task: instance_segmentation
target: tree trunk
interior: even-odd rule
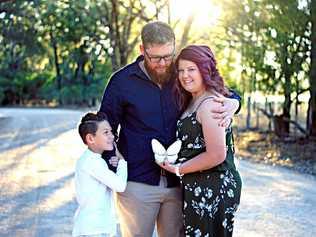
[[[74,77],[76,82],[82,81],[83,85],[87,86],[87,77],[84,70],[85,69],[85,65],[89,62],[90,59],[88,53],[87,55],[86,50],[88,46],[88,42],[85,40],[78,50],[78,55],[76,61],[77,67],[76,65],[75,73]]]
[[[247,112],[246,125],[246,129],[250,129],[251,125],[250,123],[251,121],[251,96],[248,96],[247,103]]]
[[[165,3],[167,4],[167,8],[168,20],[168,24],[171,25],[171,10],[170,1],[169,0]]]
[[[270,114],[272,114],[273,116],[274,112],[274,107],[272,107],[272,102],[269,102],[268,106]],[[269,123],[268,127],[269,131],[272,131],[272,123],[271,119],[269,119]]]
[[[58,57],[58,47],[55,39],[52,33],[53,32],[50,32],[50,36],[52,41],[52,45],[54,54],[54,62],[56,73],[57,88],[59,92],[61,89],[61,78],[60,67]]]
[[[312,0],[310,4],[311,4],[311,18],[312,22],[311,37],[311,58],[310,77],[309,79],[310,83],[310,98],[308,111],[307,122],[307,127],[308,135],[311,136],[316,137],[316,1]]]
[[[256,129],[259,129],[260,127],[259,111],[259,106],[257,104],[256,108],[255,112],[256,110]]]
[[[186,47],[189,38],[189,34],[192,24],[194,20],[195,15],[193,14],[191,14],[188,18],[184,27],[183,33],[181,39],[181,41],[178,47],[178,53],[185,45]]]
[[[289,121],[291,117],[290,113],[291,101],[291,80],[290,76],[288,72],[285,72],[285,77],[284,94],[285,99],[284,101],[283,108],[283,112],[282,117],[287,118]],[[290,124],[287,120],[283,120],[284,122],[284,126],[283,124],[284,130],[284,132],[289,134],[290,130]]]
[[[282,63],[282,70],[284,73],[284,77],[285,81],[283,89],[284,91],[284,99],[282,116],[279,117],[281,117],[284,124],[282,126],[282,132],[285,136],[285,133],[289,134],[290,130],[290,125],[289,121],[291,117],[290,113],[291,101],[291,74],[288,63],[287,64],[288,54],[287,49],[288,45],[288,41],[283,45],[282,52],[282,58],[283,56]]]
[[[112,0],[111,3],[111,12],[109,15],[107,20],[108,20],[110,31],[109,31],[112,49],[113,49],[111,56],[111,58],[112,70],[115,71],[119,69],[121,67],[120,56],[121,41],[120,36],[119,25],[118,18],[119,12],[117,4],[117,1]]]
[[[288,120],[283,114],[281,115],[276,115],[273,117],[274,121],[274,130],[275,134],[279,137],[287,137],[289,134],[288,130],[289,124]]]
[[[298,120],[298,114],[299,98],[299,82],[298,77],[295,77],[296,82],[295,85],[296,94],[295,101],[295,117],[294,121],[297,123],[299,123]],[[297,128],[295,128],[294,133],[295,138],[297,135]]]

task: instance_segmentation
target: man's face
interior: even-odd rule
[[[145,67],[147,71],[153,80],[159,84],[162,84],[170,78],[172,70],[173,64],[173,60],[175,52],[175,49],[174,42],[169,42],[171,43],[161,44],[163,45],[154,44],[150,45],[145,48],[145,47],[141,46],[141,51],[144,56],[144,61]]]

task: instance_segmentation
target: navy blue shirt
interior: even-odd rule
[[[143,60],[143,56],[139,56],[136,61],[119,70],[113,74],[104,93],[100,110],[108,115],[109,121],[112,127],[113,131],[117,131],[119,124],[120,128],[118,143],[118,148],[128,163],[128,180],[153,185],[159,185],[161,172],[161,168],[156,164],[151,146],[151,141],[154,137],[162,143],[166,148],[176,140],[176,122],[180,115],[180,111],[176,103],[173,91],[174,78],[164,85],[161,89],[147,77],[138,64]],[[168,187],[172,187],[178,185],[179,181],[175,175],[167,172],[167,179]]]

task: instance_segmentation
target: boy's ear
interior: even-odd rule
[[[94,142],[94,135],[89,133],[86,135],[86,140],[87,144],[93,144]]]

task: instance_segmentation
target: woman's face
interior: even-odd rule
[[[178,65],[178,79],[182,87],[187,91],[194,95],[199,95],[203,93],[206,89],[203,79],[198,67],[194,62],[187,60],[180,59]]]

